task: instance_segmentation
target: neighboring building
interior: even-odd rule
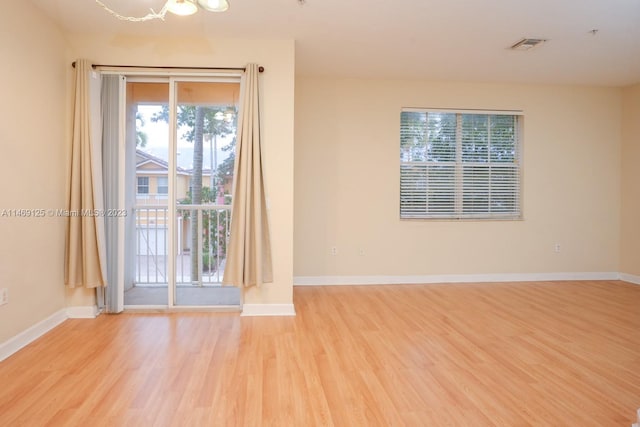
[[[168,197],[168,162],[141,150],[136,149],[136,205],[165,205]],[[193,171],[177,167],[177,178],[176,197],[178,201],[185,200],[188,196],[191,178]],[[219,185],[219,193],[228,196],[231,194],[232,186],[232,177],[228,176]],[[202,187],[211,187],[211,169],[202,169]],[[225,204],[224,199],[218,199],[215,204]]]
[[[136,203],[139,205],[166,205],[168,194],[168,172],[169,170],[167,161],[161,159],[141,150],[136,149]],[[177,166],[177,177],[176,196],[178,200],[184,199],[188,196],[188,192],[190,183],[190,172]]]
[[[155,241],[166,241],[166,229],[168,221],[168,187],[169,167],[168,162],[141,150],[136,149],[136,224],[138,245],[143,245],[136,250],[138,254],[148,255],[152,251],[144,244],[163,248],[165,243],[156,246]],[[187,198],[189,190],[191,176],[190,172],[177,166],[176,197],[179,201]],[[188,247],[189,221],[184,221],[182,217],[178,217],[178,239],[181,251]],[[155,250],[155,254],[162,255],[166,252]]]
[[[138,244],[143,246],[137,249],[138,255],[159,254],[164,254],[164,243],[156,245],[156,241],[164,241],[166,237],[166,228],[168,221],[168,189],[169,167],[168,162],[141,150],[136,149],[136,227],[139,234]],[[178,214],[177,225],[179,248],[179,253],[189,249],[191,232],[189,216],[183,211],[184,215]],[[181,201],[188,198],[191,182],[192,171],[177,166],[176,200]],[[218,192],[228,197],[217,197],[215,204],[221,205],[230,199],[232,178],[230,177],[220,183]],[[211,169],[203,169],[202,174],[202,187],[211,187]],[[156,250],[145,249],[145,245],[152,245]]]

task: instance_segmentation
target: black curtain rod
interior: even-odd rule
[[[172,66],[144,66],[122,65],[93,64],[92,63],[92,68],[102,67],[123,68],[150,68],[155,69],[178,70],[229,70],[246,71],[246,67],[194,67]],[[258,70],[260,73],[264,72],[264,67],[260,66],[259,65]],[[76,62],[72,62],[72,67],[75,68]]]

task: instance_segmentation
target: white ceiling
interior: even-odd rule
[[[192,17],[179,17],[169,14],[164,22],[129,23],[116,20],[91,0],[30,0],[70,33],[101,33],[115,36],[139,34],[143,35],[180,34],[191,37],[197,36],[251,39],[296,39],[296,73],[301,75],[501,82],[556,83],[621,86],[640,82],[640,0],[348,0],[307,0],[303,6],[296,0],[230,0],[231,6],[228,12],[219,14],[202,11]],[[160,11],[165,0],[102,0],[119,13],[137,16],[145,15],[151,8]],[[528,52],[509,51],[508,47],[524,37],[544,38],[550,41]],[[598,34],[589,33],[596,28]]]

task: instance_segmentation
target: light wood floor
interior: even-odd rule
[[[630,426],[640,405],[640,286],[613,282],[583,282],[294,288],[294,299],[298,315],[294,318],[242,318],[235,314],[104,315],[94,320],[70,320],[0,364],[0,426],[156,426],[403,426]]]

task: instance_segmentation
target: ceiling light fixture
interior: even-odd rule
[[[133,22],[141,22],[156,19],[164,20],[167,13],[168,12],[181,16],[186,16],[194,14],[201,8],[208,11],[215,12],[223,12],[229,9],[229,4],[228,0],[167,0],[159,13],[150,8],[150,13],[142,17],[134,17],[122,15],[114,11],[107,6],[100,0],[95,0],[97,4],[118,19]]]
[[[169,0],[167,3],[168,7],[167,8],[168,12],[181,16],[188,16],[194,14],[198,11],[198,7],[193,1],[189,0]]]
[[[208,11],[215,12],[223,12],[229,9],[229,4],[227,0],[198,0],[198,4],[204,9]]]

